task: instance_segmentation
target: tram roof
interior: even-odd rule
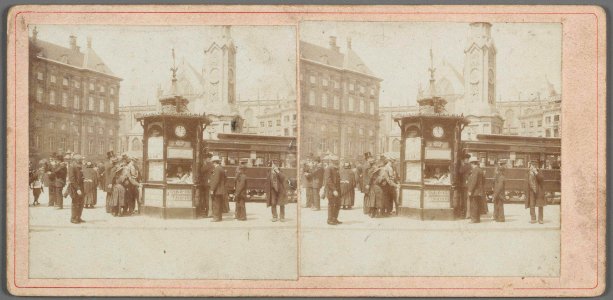
[[[206,124],[211,124],[211,119],[204,115],[189,113],[164,112],[163,112],[157,112],[153,113],[148,113],[135,116],[138,121],[147,118],[151,118],[153,119],[158,118],[179,119],[191,119],[200,120]]]
[[[477,134],[477,141],[492,141],[515,142],[520,142],[525,143],[526,141],[539,143],[555,144],[559,145],[561,142],[561,138],[549,137],[538,137],[528,136],[514,135],[492,134]]]
[[[220,140],[270,140],[287,141],[291,141],[296,139],[296,137],[281,136],[263,135],[254,134],[234,133],[220,133],[217,135]]]
[[[471,123],[468,119],[462,115],[448,114],[432,113],[428,113],[418,112],[416,113],[408,113],[403,115],[399,115],[394,117],[394,121],[398,121],[415,119],[424,118],[438,118],[442,120],[459,121],[465,124]]]

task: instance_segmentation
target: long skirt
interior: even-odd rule
[[[112,191],[106,193],[106,206],[105,206],[107,214],[108,213],[112,213]]]
[[[351,207],[354,205],[355,193],[354,191],[348,191],[347,193],[342,195],[341,198],[341,206],[346,206]]]
[[[91,205],[96,205],[97,199],[97,191],[96,187],[92,181],[84,181],[84,203],[86,206]]]
[[[235,218],[239,220],[246,220],[246,217],[245,196],[237,196],[236,200],[235,209]]]
[[[49,203],[48,201],[48,206],[54,206],[57,201],[56,199],[57,197],[57,188],[53,185],[55,184],[51,183],[48,188],[48,197]]]
[[[125,194],[126,190],[124,186],[120,184],[116,184],[113,186],[113,190],[111,200],[111,207],[122,206],[126,206],[126,199]]]

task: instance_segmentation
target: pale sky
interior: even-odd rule
[[[39,39],[68,47],[70,34],[77,35],[77,43],[82,49],[86,48],[87,36],[91,36],[93,48],[115,75],[122,78],[120,93],[120,105],[154,104],[156,100],[155,95],[159,83],[164,87],[170,82],[172,61],[171,48],[175,49],[178,65],[183,57],[200,71],[203,65],[203,53],[205,48],[222,36],[222,26],[139,26],[37,25]],[[296,53],[296,45],[295,28],[290,26],[231,26],[231,35],[237,48],[236,67],[236,88],[241,100],[256,99],[259,91],[260,98],[295,97]]]
[[[469,23],[408,22],[404,23],[380,22],[333,22],[311,21],[301,23],[300,39],[315,44],[327,47],[329,36],[336,36],[341,52],[345,52],[347,36],[352,38],[352,48],[364,61],[374,74],[383,79],[381,85],[380,102],[381,106],[414,104],[419,84],[426,88],[429,76],[428,69],[430,64],[429,49],[433,49],[435,63],[444,58],[462,74],[464,63],[464,49],[466,45],[469,29]],[[561,92],[561,74],[562,28],[560,23],[493,23],[491,34],[497,49],[497,100],[517,100],[520,92],[523,98],[543,83],[545,79],[549,80],[557,91]]]

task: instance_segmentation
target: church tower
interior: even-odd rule
[[[464,62],[464,84],[463,113],[470,120],[470,124],[465,129],[462,133],[463,139],[475,139],[477,134],[500,134],[502,129],[503,120],[499,115],[496,106],[496,49],[491,34],[492,24],[484,22],[476,22],[469,25],[469,35],[467,39],[467,44],[464,51],[465,55]]]
[[[204,50],[204,63],[203,70],[205,107],[203,111],[220,110],[224,113],[235,111],[236,97],[236,47],[231,36],[231,30],[230,26],[223,26],[221,39],[214,42]]]
[[[464,69],[465,91],[464,99],[465,109],[465,113],[480,116],[495,114],[496,110],[495,96],[496,94],[496,49],[491,34],[491,24],[484,22],[470,23],[470,31],[466,46],[464,51],[465,55]]]

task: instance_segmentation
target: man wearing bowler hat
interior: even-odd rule
[[[85,222],[81,217],[84,205],[84,194],[82,166],[82,158],[79,154],[73,155],[73,160],[70,165],[68,169],[68,184],[67,195],[70,195],[72,201],[71,210],[71,223],[77,224]]]

